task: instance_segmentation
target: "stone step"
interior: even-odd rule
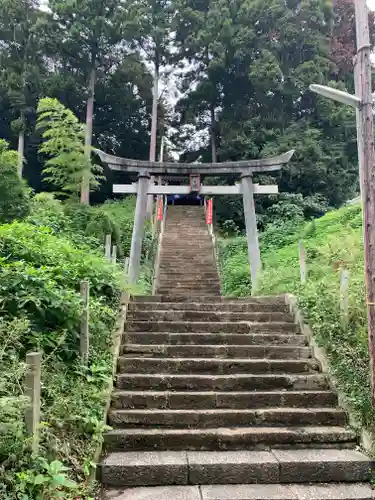
[[[298,326],[290,322],[270,322],[266,323],[262,322],[231,322],[227,321],[206,323],[208,322],[191,321],[187,322],[181,321],[129,321],[126,327],[128,332],[160,332],[181,333],[185,332],[198,333],[245,333],[285,333],[287,334],[298,333]]]
[[[160,282],[158,285],[158,292],[167,293],[172,293],[170,292],[181,294],[191,294],[194,290],[203,293],[212,293],[212,290],[219,294],[220,290],[220,285],[218,281],[214,283],[206,283],[198,281],[191,285],[178,282],[170,283]]]
[[[342,482],[362,482],[370,480],[373,464],[367,457],[358,451],[347,449],[330,450],[322,448],[307,450],[290,450],[250,451],[246,450],[232,451],[183,451],[115,452],[108,455],[101,468],[102,482],[113,486],[146,486],[210,484],[214,485],[237,484],[264,484],[319,483],[327,481]]]
[[[329,408],[273,408],[250,410],[252,409],[216,409],[112,409],[109,413],[109,425],[114,428],[145,427],[192,428],[234,427],[263,426],[271,427],[305,425],[342,426],[346,425],[346,415],[341,409]]]
[[[160,269],[164,270],[167,274],[170,270],[172,273],[177,273],[183,270],[187,275],[191,273],[204,273],[217,271],[216,264],[213,258],[206,259],[202,259],[196,256],[190,256],[189,259],[181,258],[176,259],[167,257],[163,258],[161,255],[160,262]]]
[[[280,312],[231,312],[216,311],[209,312],[201,310],[192,311],[188,310],[183,311],[169,310],[162,311],[154,310],[152,311],[145,311],[129,312],[128,317],[129,320],[135,319],[138,321],[174,321],[225,322],[241,321],[260,322],[286,322],[293,323],[293,319],[291,315]]]
[[[267,312],[288,312],[287,306],[284,304],[263,304],[241,303],[230,303],[220,302],[219,306],[215,303],[175,302],[130,302],[129,307],[129,311],[137,311],[154,310],[159,311],[164,310],[168,311],[172,310],[181,311],[195,311],[216,312],[218,309],[222,312],[256,312],[260,313]]]
[[[162,249],[160,256],[161,260],[168,261],[172,262],[173,260],[177,265],[178,263],[187,262],[191,267],[192,261],[203,264],[208,263],[214,263],[214,255],[212,245],[210,250],[201,250],[197,249],[191,252],[179,251],[175,249],[167,252]]]
[[[248,449],[267,449],[275,446],[279,448],[294,446],[302,448],[331,448],[335,447],[350,448],[356,446],[356,433],[344,427],[326,426],[313,427],[307,426],[296,426],[291,428],[285,427],[241,427],[237,428],[229,427],[205,429],[180,429],[146,428],[114,429],[108,432],[104,436],[106,448],[113,450],[142,450],[146,451],[157,450],[177,450],[208,450],[216,451]]]
[[[213,258],[202,259],[192,256],[187,257],[189,258],[183,258],[169,257],[161,256],[160,261],[160,270],[168,275],[170,270],[174,272],[179,272],[182,268],[186,272],[186,276],[188,276],[190,272],[199,273],[208,271],[213,272],[217,269],[216,264]]]
[[[195,266],[194,271],[191,276],[188,270],[186,270],[186,274],[185,276],[174,274],[176,275],[170,275],[167,269],[160,268],[159,273],[159,277],[162,283],[178,283],[191,286],[194,288],[195,283],[199,283],[209,285],[213,285],[219,283],[219,279],[218,275],[214,276],[209,279],[202,278],[199,266]],[[216,271],[212,267],[212,272]]]
[[[150,357],[167,357],[171,358],[175,357],[192,358],[200,357],[207,358],[235,358],[276,359],[307,359],[312,357],[312,350],[308,347],[289,346],[279,345],[274,346],[270,345],[251,346],[237,345],[158,345],[152,344],[148,345],[140,344],[126,344],[121,347],[121,354],[135,354]]]
[[[167,281],[161,276],[158,282],[158,290],[163,291],[163,293],[167,293],[171,294],[171,292],[179,294],[193,293],[195,291],[202,293],[210,293],[214,292],[219,294],[220,290],[220,283],[217,279],[215,282],[209,283],[204,282],[197,280],[193,283],[186,283],[182,281],[176,280],[175,281],[171,280]]]
[[[214,270],[210,270],[196,271],[192,265],[188,268],[192,270],[188,273],[188,276],[185,270],[185,265],[184,268],[176,269],[171,271],[169,268],[165,267],[165,270],[168,271],[168,275],[172,277],[177,276],[181,277],[182,276],[185,278],[190,278],[193,276],[203,278],[217,278],[218,276],[218,272]]]
[[[218,374],[261,374],[272,373],[291,374],[308,373],[319,371],[320,367],[318,362],[313,359],[299,360],[291,359],[275,360],[271,359],[267,360],[263,359],[240,359],[194,358],[179,358],[127,357],[121,356],[118,360],[118,369],[120,373],[125,372],[129,373],[150,374],[154,373],[159,374],[209,374],[213,375]]]
[[[211,303],[215,302],[216,303],[245,304],[256,305],[264,304],[267,305],[281,305],[285,306],[285,296],[257,297],[251,297],[239,298],[232,296],[222,296],[218,298],[210,296],[206,296],[206,300],[202,300],[202,296],[198,302]],[[131,297],[134,302],[171,302],[168,297],[163,296],[158,294],[156,295],[135,295]],[[186,297],[180,297],[184,300],[178,300],[179,298],[178,295],[173,302],[186,302]],[[187,302],[196,302],[193,296]]]
[[[125,373],[119,373],[117,377],[116,387],[119,389],[132,390],[157,390],[164,391],[168,390],[217,391],[257,391],[278,390],[282,389],[287,390],[325,390],[329,388],[326,375],[318,373],[304,374],[279,375],[275,374],[239,374],[223,375],[155,374]]]
[[[216,267],[213,263],[208,265],[207,264],[201,265],[197,263],[192,263],[190,268],[186,267],[186,263],[182,263],[177,266],[172,267],[171,268],[172,264],[168,262],[161,262],[159,269],[159,274],[161,278],[172,281],[177,275],[181,279],[186,280],[186,277],[200,281],[204,279],[201,273],[209,272],[215,280],[219,280]],[[184,268],[185,275],[182,275],[179,271]],[[172,270],[173,274],[170,273]]]
[[[189,332],[181,333],[159,332],[128,332],[124,338],[124,343],[145,344],[190,345],[188,344],[199,345],[252,345],[256,346],[261,345],[271,346],[275,345],[302,346],[307,346],[307,341],[305,337],[297,334],[277,333],[271,333],[249,334],[241,333],[237,334],[229,333],[213,333],[201,332],[193,333]]]
[[[207,273],[211,274],[211,278],[218,280],[219,278],[217,272],[216,264],[213,263],[200,265],[199,263],[191,261],[188,266],[185,262],[178,263],[177,265],[173,264],[168,261],[162,262],[160,262],[159,271],[160,275],[165,279],[173,280],[177,276],[183,280],[189,279],[193,280],[194,279],[202,281],[204,277],[203,273]],[[184,269],[184,274],[183,276],[180,269]]]
[[[211,251],[213,246],[210,237],[201,236],[198,239],[196,234],[192,233],[191,235],[187,234],[184,240],[177,239],[173,239],[173,235],[169,235],[169,239],[163,239],[162,250],[173,253],[175,250],[180,253],[185,253],[187,254],[192,253],[196,250],[197,251],[202,251],[204,250]],[[194,239],[194,244],[191,246],[185,246],[188,240],[187,236],[192,236]]]
[[[170,486],[109,489],[104,495],[104,500],[371,500],[375,499],[375,492],[368,483],[345,483],[317,484],[300,484],[278,485],[273,484],[233,485]]]
[[[323,408],[336,407],[338,400],[337,395],[333,392],[328,390],[304,391],[289,391],[281,390],[277,391],[227,392],[193,392],[171,391],[123,391],[115,390],[112,396],[112,408],[119,409],[135,408],[146,409],[183,409],[236,408],[245,409],[268,408],[274,407],[279,408]]]
[[[203,279],[198,276],[194,276],[193,278],[188,278],[181,276],[177,278],[172,278],[167,274],[161,274],[160,279],[160,285],[166,286],[173,285],[177,287],[179,286],[187,288],[195,288],[197,285],[210,287],[211,286],[215,286],[219,284],[219,280],[217,276],[211,279]]]
[[[213,246],[211,242],[207,242],[207,244],[198,246],[194,246],[188,249],[184,248],[180,246],[173,245],[169,247],[163,244],[161,250],[161,256],[168,258],[175,258],[186,259],[191,256],[196,259],[213,259],[214,257]],[[196,236],[193,235],[191,236],[186,235],[183,242],[185,245],[189,238],[196,240]]]
[[[157,292],[163,292],[163,294],[168,294],[172,300],[176,293],[183,296],[190,297],[193,292],[196,296],[198,292],[204,295],[210,293],[213,297],[215,296],[220,297],[220,290],[218,286],[217,287],[191,288],[183,289],[185,288],[169,287],[157,288]]]
[[[362,483],[349,484],[343,483],[335,483],[329,484],[319,484],[261,485],[243,486],[237,485],[219,486],[217,485],[201,486],[199,493],[201,496],[197,497],[194,489],[189,493],[182,490],[174,494],[186,495],[179,497],[184,500],[292,500],[371,500],[375,498],[375,493],[368,484]],[[158,494],[158,500],[168,500],[168,496],[163,496],[165,492],[160,491],[160,497]],[[138,500],[139,497],[128,496],[126,500]],[[183,486],[179,488],[191,488],[188,486]],[[178,496],[174,496],[174,500],[178,500]],[[166,490],[173,487],[166,486]],[[163,486],[159,489],[163,490]]]
[[[207,290],[203,289],[198,291],[193,289],[191,290],[186,290],[169,288],[167,289],[162,289],[162,290],[165,295],[169,294],[169,296],[170,300],[174,300],[173,299],[177,293],[181,297],[185,296],[186,299],[190,299],[188,298],[191,297],[192,293],[196,296],[200,293],[202,296],[206,296],[208,292],[213,298],[215,297],[219,297],[221,292],[217,289],[213,289]],[[159,289],[156,290],[159,291]]]
[[[192,259],[192,260],[201,262],[202,264],[206,262],[214,262],[214,255],[212,245],[210,249],[195,249],[188,252],[183,250],[179,251],[176,249],[168,251],[162,249],[160,256],[162,260],[177,261],[186,261]]]

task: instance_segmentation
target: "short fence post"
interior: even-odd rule
[[[105,238],[105,251],[104,255],[107,260],[111,260],[111,234],[107,234]]]
[[[117,258],[117,247],[115,244],[112,249],[112,255],[111,260],[113,264],[116,264]]]
[[[124,274],[127,275],[129,270],[129,257],[126,257],[124,261]]]
[[[299,243],[299,255],[300,275],[300,280],[302,284],[306,283],[307,272],[306,267],[306,254],[304,245],[302,240],[300,240]]]
[[[80,286],[81,298],[83,302],[83,310],[81,320],[80,343],[80,353],[81,359],[83,364],[87,364],[88,360],[89,352],[89,280],[82,280]]]
[[[32,453],[37,455],[39,446],[40,426],[40,410],[41,404],[40,400],[41,384],[41,362],[42,356],[40,352],[32,352],[26,354],[26,366],[25,389],[25,394],[29,399],[29,403],[25,411],[25,422],[28,435],[32,437]]]
[[[340,279],[340,305],[341,321],[344,328],[347,328],[349,316],[348,313],[349,278],[350,274],[347,269],[342,269]]]

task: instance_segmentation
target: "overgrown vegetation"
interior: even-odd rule
[[[8,222],[14,218],[22,217],[28,214],[30,209],[29,204],[28,194],[24,184],[19,178],[17,170],[18,155],[16,151],[10,150],[7,142],[1,139],[0,140],[0,223]]]
[[[352,205],[330,212],[318,219],[305,224],[293,225],[293,220],[276,230],[273,226],[261,235],[263,270],[259,286],[259,294],[274,294],[291,293],[295,294],[303,311],[313,330],[317,342],[326,349],[332,372],[348,402],[359,425],[375,430],[375,411],[371,403],[367,333],[367,324],[363,262],[362,227],[362,214],[360,205]],[[249,267],[247,261],[247,250],[245,238],[241,237],[221,241],[221,263],[223,287],[226,294],[241,296],[250,295]],[[349,328],[344,328],[340,320],[340,271],[343,267],[350,271],[349,298]],[[303,238],[306,248],[308,275],[306,285],[301,285],[300,280],[298,250],[298,240]]]
[[[129,198],[121,202],[112,202],[96,207],[83,206],[73,202],[63,203],[50,194],[43,193],[30,198],[17,175],[14,179],[24,195],[30,213],[23,211],[24,219],[10,221],[20,213],[13,210],[13,203],[4,204],[4,220],[10,222],[0,226],[0,362],[1,369],[0,377],[0,500],[37,500],[91,498],[91,492],[87,480],[94,466],[92,460],[105,428],[103,424],[103,411],[107,396],[106,392],[112,373],[112,334],[121,290],[126,289],[122,260],[116,266],[103,258],[104,235],[110,233],[122,257],[129,254],[135,199]],[[37,350],[43,352],[42,379],[42,414],[41,443],[38,456],[31,456],[31,440],[26,435],[24,413],[27,403],[23,387],[26,352]],[[88,366],[82,366],[79,356],[79,334],[82,305],[79,289],[83,278],[90,281],[90,349]],[[11,171],[2,170],[0,176],[14,176],[14,164]],[[138,287],[138,291],[147,284],[143,281]],[[147,230],[145,241],[151,240]]]

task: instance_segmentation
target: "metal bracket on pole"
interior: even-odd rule
[[[311,84],[309,87],[311,91],[333,100],[334,100],[358,109],[361,107],[362,103],[361,99],[354,95],[339,90],[328,86],[321,85],[315,84]]]

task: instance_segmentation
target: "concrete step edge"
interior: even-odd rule
[[[357,444],[357,437],[355,432],[342,426],[310,426],[276,427],[222,427],[198,429],[192,428],[175,429],[154,427],[150,428],[138,427],[123,429],[113,429],[104,435],[105,446],[107,450],[141,451],[164,450],[176,451],[183,450],[202,450],[225,451],[242,449],[255,450],[263,450],[269,447],[282,449],[291,447],[298,448],[352,448]]]
[[[122,452],[112,452],[102,462],[102,473],[106,482],[115,471],[114,479],[121,477],[121,483],[126,485],[201,484],[208,483],[212,484],[245,483],[272,484],[319,483],[323,481],[342,482],[364,482],[370,479],[373,462],[363,454],[353,450],[328,449],[305,450],[282,450],[272,449],[268,451],[212,451]]]
[[[246,484],[230,485],[173,486],[165,486],[157,487],[151,486],[131,488],[111,489],[104,493],[104,500],[143,500],[147,499],[162,500],[371,500],[375,499],[375,492],[369,484],[361,483],[346,484],[338,483],[327,484],[318,483],[309,485],[294,484],[278,485],[272,484],[250,485]]]

